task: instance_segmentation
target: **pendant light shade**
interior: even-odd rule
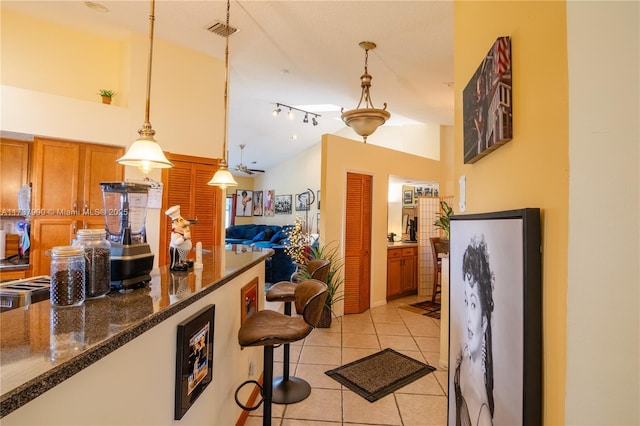
[[[151,77],[153,46],[155,0],[151,0],[149,20],[150,20],[150,38],[148,62],[145,116],[145,121],[142,128],[138,130],[139,137],[129,148],[123,157],[116,160],[119,164],[138,167],[144,173],[148,173],[154,168],[169,168],[174,166],[166,157],[161,147],[154,138],[155,132],[152,127],[149,120],[150,100]]]
[[[358,44],[365,52],[365,62],[364,73],[361,77],[361,86],[362,90],[360,100],[356,108],[348,111],[342,110],[341,119],[358,134],[363,137],[365,144],[367,137],[375,132],[379,126],[383,125],[390,117],[390,113],[386,109],[387,105],[385,102],[383,110],[375,108],[370,96],[370,90],[372,77],[368,72],[368,52],[376,47],[376,43],[365,41]],[[364,108],[360,107],[364,100]]]
[[[224,191],[228,187],[233,187],[238,185],[233,176],[228,169],[227,157],[228,121],[228,103],[229,81],[230,73],[229,68],[229,36],[231,32],[233,32],[229,25],[230,11],[230,0],[227,0],[226,19],[226,26],[223,32],[226,40],[225,59],[225,76],[224,99],[224,120],[223,127],[224,131],[223,138],[223,155],[222,160],[219,164],[219,168],[207,185],[218,186]]]

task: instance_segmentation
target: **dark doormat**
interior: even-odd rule
[[[432,372],[436,368],[388,348],[381,351],[324,373],[329,376],[367,400],[373,402]]]
[[[422,314],[436,319],[440,319],[440,314],[441,304],[427,300],[419,302],[404,306],[399,307],[413,312],[417,312]]]

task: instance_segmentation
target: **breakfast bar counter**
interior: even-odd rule
[[[47,300],[0,314],[0,365],[1,417],[3,424],[38,424],[45,422],[62,424],[66,421],[57,404],[65,404],[63,395],[77,395],[78,400],[69,402],[68,409],[78,414],[71,417],[97,424],[119,423],[118,415],[110,413],[123,410],[123,416],[135,425],[138,415],[154,424],[171,424],[173,420],[173,405],[164,413],[155,421],[147,409],[161,402],[154,394],[156,386],[164,387],[159,395],[169,394],[168,403],[173,401],[175,369],[176,325],[207,305],[216,304],[216,317],[214,362],[222,363],[214,369],[214,381],[220,382],[225,369],[230,369],[229,388],[234,382],[246,379],[246,366],[224,365],[224,359],[261,365],[260,353],[238,356],[240,352],[236,337],[241,315],[240,289],[250,281],[257,280],[259,291],[264,291],[264,261],[274,253],[269,249],[226,245],[203,253],[203,269],[186,272],[169,271],[168,266],[153,271],[150,285],[132,290],[114,291],[101,298],[89,300],[77,307],[53,308]],[[97,405],[86,403],[86,413],[81,409],[83,393],[92,393]],[[113,403],[113,408],[93,419],[90,414]],[[129,388],[138,389],[143,395],[127,397]],[[33,416],[34,411],[43,409],[51,411]],[[123,404],[122,398],[139,400],[135,402]],[[118,383],[100,383],[107,377]],[[44,397],[66,387],[49,399]],[[196,416],[206,415],[194,410]],[[199,417],[193,424],[204,421]],[[72,385],[75,392],[68,392]]]

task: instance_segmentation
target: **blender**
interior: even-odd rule
[[[134,288],[148,285],[151,280],[150,272],[153,268],[154,256],[146,239],[146,231],[145,224],[149,185],[144,183],[126,182],[101,182],[107,238],[111,242],[110,255],[111,279],[111,288],[122,289]]]

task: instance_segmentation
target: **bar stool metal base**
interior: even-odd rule
[[[308,382],[297,377],[290,376],[287,380],[283,377],[278,377],[273,380],[272,397],[272,402],[279,404],[290,404],[299,402],[307,398],[311,392],[311,388]]]

